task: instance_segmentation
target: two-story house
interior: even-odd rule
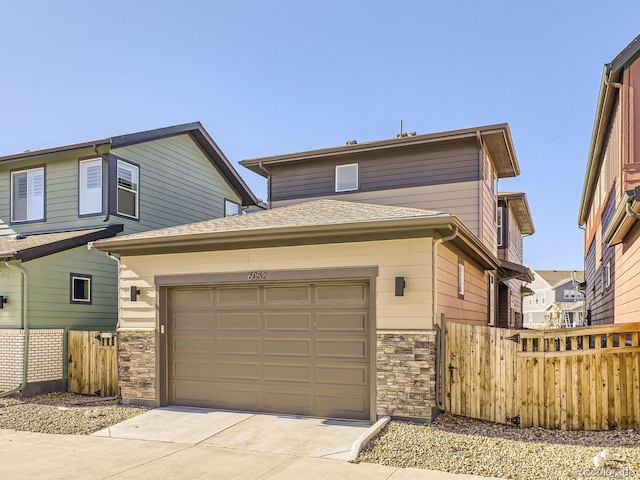
[[[552,270],[537,270],[533,272],[534,278],[527,286],[534,292],[525,298],[523,303],[524,319],[524,328],[555,328],[582,325],[584,320],[583,311],[583,295],[578,286],[584,281],[584,271]]]
[[[496,324],[499,275],[519,276],[527,269],[498,257],[497,178],[516,176],[520,172],[507,124],[404,137],[249,160],[242,164],[267,178],[271,209],[261,212],[96,241],[96,248],[122,256],[121,292],[136,286],[159,293],[153,300],[147,296],[121,305],[120,366],[134,373],[119,380],[123,401],[156,405],[181,405],[374,420],[381,415],[430,420],[436,412],[436,332],[449,319],[481,325]],[[518,200],[514,199],[510,211],[519,216]]]
[[[498,255],[501,264],[498,273],[498,293],[497,326],[501,328],[522,328],[523,318],[523,282],[529,282],[533,280],[533,276],[530,270],[523,265],[523,236],[532,235],[535,231],[526,195],[521,192],[500,192],[498,196],[497,219],[497,235]]]
[[[586,322],[594,325],[637,321],[640,310],[640,278],[637,274],[637,267],[640,260],[640,213],[640,127],[640,97],[634,94],[640,86],[640,36],[635,39],[609,63],[604,66],[581,199],[578,222],[584,229],[585,281]]]
[[[0,157],[0,389],[33,392],[65,389],[67,359],[65,354],[67,330],[114,330],[118,319],[117,261],[92,248],[90,242],[123,233],[132,233],[241,213],[241,207],[257,204],[255,197],[199,122],[41,150],[31,151]]]

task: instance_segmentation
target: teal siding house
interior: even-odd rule
[[[260,203],[200,123],[196,122],[60,147],[0,157],[0,391],[31,393],[65,390],[67,378],[66,338],[68,330],[115,330],[118,318],[118,259],[92,248],[91,242],[110,237],[239,214],[248,208],[255,209]]]

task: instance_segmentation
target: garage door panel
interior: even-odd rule
[[[320,358],[327,358],[331,357],[340,358],[357,359],[366,360],[368,357],[368,339],[355,339],[331,338],[329,339],[319,339],[315,341],[316,351],[316,356]]]
[[[216,341],[217,351],[219,354],[234,355],[258,355],[260,352],[260,338],[235,338],[227,337],[225,338],[217,338]]]
[[[267,332],[276,331],[292,331],[307,332],[311,329],[312,321],[312,315],[310,312],[306,313],[292,312],[276,312],[272,313],[264,313],[264,327]]]
[[[213,341],[212,337],[203,336],[201,337],[184,337],[174,338],[173,342],[173,348],[176,354],[185,353],[203,353],[208,354],[210,353]]]
[[[309,357],[311,353],[311,339],[297,339],[293,338],[289,339],[279,338],[268,338],[264,340],[264,356],[284,356]]]
[[[317,409],[326,416],[333,417],[360,418],[367,418],[368,406],[368,402],[361,392],[360,395],[354,395],[353,392],[346,392],[342,395],[318,395],[316,401]]]
[[[315,367],[316,383],[327,385],[345,385],[366,387],[368,384],[369,369],[367,365],[356,365],[352,366],[348,365],[343,366],[329,365],[320,365]]]
[[[173,328],[177,330],[207,330],[212,328],[214,323],[213,315],[209,312],[203,313],[195,313],[174,315]]]
[[[172,373],[174,378],[179,378],[184,380],[191,379],[210,379],[215,372],[215,365],[214,360],[207,358],[196,359],[192,357],[184,360],[175,360],[172,364]]]
[[[214,302],[213,290],[209,289],[204,289],[197,288],[193,289],[177,289],[173,290],[172,301],[174,306],[181,307],[208,306],[212,306]]]
[[[260,363],[256,362],[243,362],[235,361],[231,362],[227,361],[217,361],[218,372],[217,377],[222,380],[237,380],[257,382],[260,380]]]
[[[336,302],[354,304],[365,305],[367,301],[367,289],[365,284],[337,284],[333,285],[317,285],[315,289],[317,302]]]
[[[213,404],[219,408],[224,408],[238,410],[256,410],[256,406],[262,404],[262,394],[256,387],[250,388],[240,385],[228,383],[216,383],[216,390],[215,399]]]
[[[267,388],[264,392],[264,401],[265,409],[269,411],[273,411],[282,413],[285,412],[299,413],[307,411],[311,408],[311,398],[309,394],[301,391],[295,390],[271,389]]]
[[[223,306],[230,305],[237,306],[235,305],[251,304],[258,305],[260,298],[260,292],[258,287],[220,287],[216,289],[217,295],[217,304]]]
[[[265,305],[276,304],[311,304],[311,291],[309,286],[268,286],[264,288],[264,301]]]
[[[316,315],[316,329],[321,332],[353,332],[366,333],[368,330],[367,326],[368,324],[367,314],[360,312],[318,312]]]
[[[217,313],[217,326],[218,330],[247,330],[258,331],[260,327],[260,313]]]
[[[292,382],[309,384],[311,380],[311,366],[306,365],[282,364],[266,363],[264,365],[264,381],[281,382]]]

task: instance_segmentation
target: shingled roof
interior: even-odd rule
[[[584,271],[556,270],[535,270],[535,275],[539,276],[544,280],[552,287],[565,282],[573,279],[572,275],[575,275],[577,282],[584,282]]]

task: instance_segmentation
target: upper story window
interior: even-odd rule
[[[11,172],[11,222],[18,222],[39,221],[44,220],[45,204],[45,167],[32,168],[32,169]]]
[[[228,199],[225,199],[224,204],[224,216],[232,216],[239,215],[241,212],[240,206],[238,203]]]
[[[116,210],[117,214],[137,219],[139,216],[139,166],[121,160],[117,160],[117,203]]]
[[[102,160],[98,158],[80,161],[79,166],[79,214],[84,215],[99,214],[103,212],[103,185]]]
[[[502,206],[498,206],[496,211],[497,215],[497,243],[498,247],[502,247],[505,245],[504,238],[504,230],[503,225],[504,227],[503,217],[504,209]]]
[[[579,293],[577,290],[573,289],[565,289],[563,293],[564,293],[564,299],[567,300],[575,300],[579,298]]]
[[[458,294],[459,298],[464,298],[465,290],[465,271],[464,262],[461,260],[459,260],[458,267]]]
[[[347,165],[339,165],[335,167],[335,192],[341,192],[358,190],[358,164],[349,164]]]

